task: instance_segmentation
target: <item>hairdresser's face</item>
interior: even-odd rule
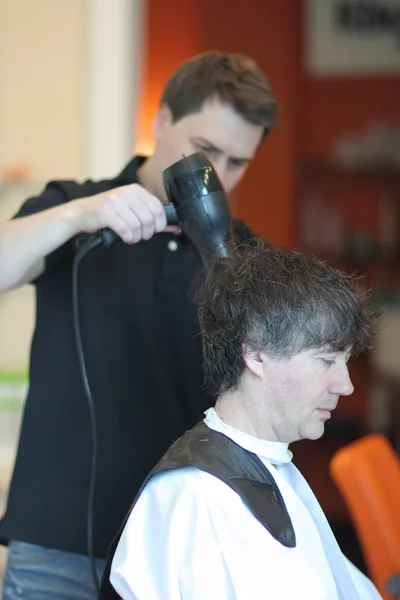
[[[168,107],[164,106],[159,109],[154,124],[154,132],[156,139],[155,156],[161,169],[166,168],[183,157],[198,152],[204,152],[210,160],[220,179],[225,190],[229,192],[235,187],[244,175],[260,144],[263,133],[263,127],[252,124],[242,118],[229,106],[221,104],[217,99],[206,103],[200,112],[186,116],[173,124],[171,113]]]
[[[350,378],[347,364],[351,351],[335,352],[322,348],[306,350],[287,360],[280,360],[269,358],[262,354],[263,363],[260,367],[260,376],[265,391],[253,400],[254,405],[252,411],[257,413],[254,418],[260,425],[264,422],[264,428],[270,430],[268,437],[272,441],[291,442],[302,439],[317,439],[323,435],[325,423],[331,416],[332,411],[336,408],[340,395],[351,395],[354,389]]]

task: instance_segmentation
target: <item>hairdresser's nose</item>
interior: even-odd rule
[[[226,193],[229,193],[237,184],[240,180],[243,174],[243,169],[236,168],[232,168],[229,164],[229,158],[221,156],[222,157],[213,162],[213,166],[219,178]]]
[[[222,153],[220,155],[213,157],[211,161],[214,169],[218,176],[224,188],[226,189],[226,185],[228,182],[228,176],[227,178],[228,173],[226,157]]]

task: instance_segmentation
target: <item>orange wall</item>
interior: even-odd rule
[[[296,186],[297,126],[296,122],[299,67],[298,62],[299,26],[300,18],[298,2],[291,0],[253,0],[249,3],[223,0],[203,0],[204,6],[202,29],[205,48],[216,48],[225,51],[237,51],[246,53],[253,57],[267,75],[281,103],[281,116],[279,128],[270,135],[237,191],[237,212],[249,222],[256,231],[274,243],[291,246],[295,241],[295,224],[293,220]]]
[[[146,146],[151,117],[155,110],[163,84],[168,76],[181,61],[196,53],[212,49],[249,53],[265,71],[278,95],[282,105],[281,125],[267,140],[246,177],[234,195],[233,204],[236,213],[246,219],[257,232],[277,244],[290,245],[294,242],[295,230],[293,207],[295,201],[297,137],[296,120],[296,97],[299,71],[297,46],[299,35],[299,3],[295,0],[252,0],[250,11],[248,3],[223,0],[147,0],[148,16],[145,71],[146,77],[141,116],[141,143]]]
[[[400,120],[400,77],[371,77],[315,78],[304,75],[303,78],[305,130],[302,139],[303,151],[308,155],[321,157],[326,155],[335,137],[343,131],[362,131],[369,122],[376,119]]]
[[[147,0],[147,28],[144,90],[139,121],[139,148],[146,151],[152,142],[150,125],[165,81],[180,62],[199,52],[212,49],[250,53],[266,73],[279,97],[281,108],[281,123],[267,140],[232,198],[235,213],[245,218],[256,231],[271,241],[281,245],[296,246],[298,238],[298,219],[300,206],[299,167],[302,156],[326,157],[333,141],[343,130],[361,129],[371,119],[383,117],[400,119],[400,92],[399,77],[351,78],[315,78],[307,75],[302,65],[303,42],[302,23],[304,0],[253,0],[249,3],[231,0]],[[363,209],[352,218],[375,222],[375,215],[367,215]]]
[[[140,106],[138,121],[138,151],[148,151],[152,146],[154,141],[151,130],[152,119],[157,109],[161,94],[167,79],[181,62],[202,51],[201,33],[198,25],[199,21],[200,0],[147,0],[146,7],[145,58],[143,72],[143,91]]]
[[[338,137],[348,132],[363,135],[366,129],[376,121],[395,121],[400,124],[400,75],[355,76],[311,77],[302,66],[301,72],[302,102],[302,116],[299,121],[300,135],[299,157],[311,157],[319,160],[328,158],[331,149]],[[382,197],[382,182],[377,179],[361,177],[344,177],[325,183],[325,190],[331,185],[331,197],[337,202],[341,202],[346,208],[350,229],[367,232],[376,238],[378,234],[379,220],[378,214],[380,201]]]

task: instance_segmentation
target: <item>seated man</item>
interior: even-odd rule
[[[122,598],[126,600],[263,600],[267,599],[326,600],[374,599],[380,596],[370,581],[342,554],[326,518],[310,487],[292,462],[292,453],[287,446],[297,440],[319,438],[341,395],[350,395],[353,391],[347,365],[350,355],[370,348],[373,318],[364,295],[350,277],[316,259],[268,245],[260,241],[214,264],[199,292],[200,320],[203,336],[205,369],[209,387],[217,398],[215,406],[206,412],[206,418],[174,444],[146,480],[109,555],[108,569],[103,580],[101,598]]]

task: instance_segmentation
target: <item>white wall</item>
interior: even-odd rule
[[[31,168],[31,181],[24,185],[17,185],[3,193],[0,185],[0,219],[8,218],[27,197],[39,191],[46,181],[59,178],[100,178],[114,175],[130,157],[134,145],[133,130],[142,60],[143,0],[0,0],[0,178],[3,167],[15,163],[28,163]],[[0,371],[18,371],[26,369],[34,317],[33,289],[26,287],[0,297]]]
[[[83,106],[84,84],[83,78],[84,28],[84,14],[82,0],[0,0],[0,168],[13,163],[28,163],[31,169],[31,176],[37,184],[17,185],[5,191],[0,189],[0,218],[6,218],[14,212],[24,199],[40,189],[41,183],[48,179],[57,178],[81,177],[83,173]],[[34,316],[33,290],[28,286],[0,297],[0,371],[19,371],[26,370]]]
[[[83,173],[83,122],[84,66],[83,62],[84,44],[84,13],[82,0],[0,0],[0,166],[15,161],[28,162],[32,167],[32,175],[35,180],[45,180],[53,178],[81,177]]]
[[[85,172],[95,179],[114,176],[120,171],[135,147],[135,136],[134,125],[141,81],[143,30],[144,19],[143,0],[85,0],[86,27],[85,44],[86,53],[85,70],[85,152],[84,160]]]

